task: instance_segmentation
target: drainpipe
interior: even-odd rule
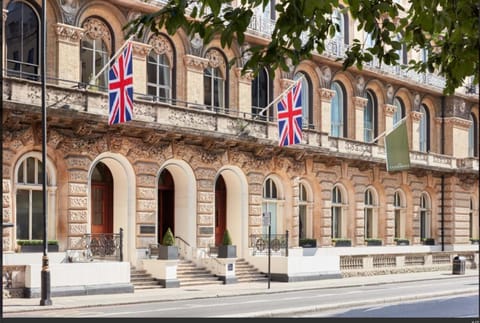
[[[445,251],[444,236],[444,221],[445,192],[445,176],[442,172],[441,179],[441,251]],[[445,101],[445,97],[446,96],[442,95],[441,100],[441,109],[442,119],[441,130],[441,154],[443,155],[445,152]]]

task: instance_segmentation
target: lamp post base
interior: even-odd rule
[[[43,306],[48,305],[52,305],[52,302],[50,298],[51,292],[51,287],[50,289],[51,284],[50,277],[49,264],[48,256],[44,255],[42,258],[41,284],[41,296],[40,305]]]

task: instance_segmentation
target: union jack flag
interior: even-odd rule
[[[279,146],[286,146],[300,143],[302,138],[302,117],[301,86],[302,84],[299,80],[288,93],[278,102],[277,107],[278,110],[277,115],[279,134]]]
[[[111,67],[109,71],[109,82],[108,86],[109,102],[109,125],[123,123],[132,120],[133,112],[133,78],[132,55],[132,45],[130,41],[126,46],[122,53]]]

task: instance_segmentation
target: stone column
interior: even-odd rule
[[[420,122],[424,114],[418,111],[412,111],[411,115],[412,119],[412,150],[415,151],[419,151],[419,146],[420,144],[419,140]]]
[[[250,116],[252,112],[252,97],[251,90],[253,75],[249,73],[243,75],[241,74],[242,68],[236,68],[235,70],[238,80],[238,100],[237,104],[239,111],[239,117],[245,117]]]
[[[445,154],[450,155],[456,158],[468,158],[469,132],[469,128],[473,122],[459,117],[450,117],[444,119],[445,131]]]
[[[204,69],[208,66],[209,62],[207,59],[196,56],[190,55],[184,55],[184,61],[186,69],[186,100],[188,106],[193,106],[197,105],[204,106],[204,83],[203,79],[204,73]]]
[[[367,98],[359,97],[354,97],[355,111],[355,139],[359,141],[363,141],[364,139],[364,123],[363,125],[364,117],[364,113],[368,100]]]
[[[327,133],[331,135],[331,102],[334,97],[336,92],[330,89],[326,88],[319,88],[321,104],[320,118],[319,123],[316,127],[322,132]]]
[[[84,36],[84,29],[77,27],[60,23],[56,23],[56,33],[58,38],[57,43],[58,43],[57,48],[58,51],[57,56],[57,66],[59,82],[59,85],[70,87],[81,80],[81,60],[79,59],[80,47],[80,41]],[[71,82],[60,81],[62,80],[71,81]]]
[[[385,130],[387,134],[391,129],[393,129],[393,116],[396,111],[397,107],[394,105],[386,104],[384,105],[385,125]]]
[[[212,168],[202,167],[197,169],[196,168],[197,188],[197,246],[201,248],[207,248],[211,245],[215,245],[215,219],[214,215],[215,209],[215,194],[211,188],[215,186],[215,179],[216,171]]]
[[[152,48],[150,45],[138,42],[132,42],[133,56],[133,68],[134,88],[134,92],[142,94],[147,94],[147,69],[146,58]]]

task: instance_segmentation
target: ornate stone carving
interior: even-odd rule
[[[386,105],[385,103],[384,108],[385,115],[390,116],[392,116],[395,112],[397,108],[395,105],[387,104]]]
[[[208,66],[209,62],[208,60],[197,56],[188,55],[184,55],[184,62],[187,68],[191,70],[200,71],[203,73],[203,70]]]
[[[62,13],[63,17],[63,21],[71,25],[73,25],[75,20],[75,17],[78,11],[79,6],[78,1],[79,0],[58,0]]]
[[[414,121],[420,121],[422,119],[423,115],[423,113],[418,111],[412,111],[411,116]]]
[[[195,33],[191,39],[190,41],[192,48],[192,54],[199,56],[201,56],[201,54],[203,46],[203,40],[198,33]]]
[[[58,23],[56,26],[55,30],[59,41],[63,41],[71,43],[76,44],[84,37],[85,33],[84,29],[69,25],[61,24],[63,23]]]
[[[327,88],[320,88],[318,89],[320,94],[321,99],[328,101],[331,101],[334,97],[336,93],[336,92]]]
[[[144,59],[145,59],[148,54],[152,48],[152,46],[150,45],[138,42],[132,42],[133,55],[135,58]]]
[[[361,97],[356,96],[355,98],[354,96],[354,103],[356,108],[360,108],[362,109],[366,107],[368,100],[367,98]]]
[[[388,104],[392,104],[394,99],[394,87],[391,85],[387,85],[386,93],[387,97],[387,100]]]
[[[224,74],[226,70],[226,65],[225,60],[222,55],[221,52],[215,49],[211,49],[206,53],[205,57],[208,61],[209,66],[214,67],[212,68],[217,68],[221,69]]]
[[[108,51],[111,52],[111,35],[109,29],[105,23],[100,20],[96,18],[91,17],[87,18],[83,24],[83,27],[85,31],[85,35],[93,39],[102,39],[107,47]]]
[[[358,76],[356,79],[356,85],[355,83],[357,96],[362,97],[363,97],[365,88],[365,79],[362,77],[364,76]]]

